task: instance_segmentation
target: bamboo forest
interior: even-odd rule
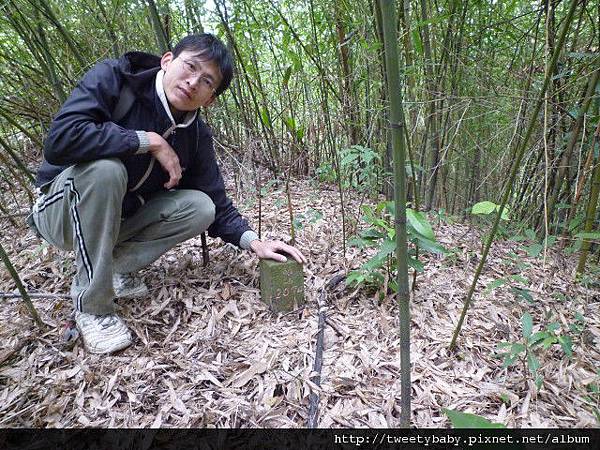
[[[585,0],[336,0],[0,0],[0,304],[0,427],[19,428],[565,428],[600,428],[600,2]],[[213,207],[206,225],[174,241],[138,268],[145,248],[139,242],[150,230],[174,226],[176,213],[161,211],[157,223],[123,239],[126,227],[142,227],[144,213],[127,216],[125,207],[137,174],[130,164],[146,157],[150,164],[144,177],[164,176],[156,191],[137,195],[139,211],[150,211],[158,197],[192,192]],[[217,41],[234,64],[231,85],[215,59],[184,59],[177,43],[190,34]],[[117,72],[143,58],[152,100],[143,103],[139,91],[120,115],[126,81],[140,76]],[[144,287],[134,299],[119,295],[122,274]],[[198,159],[186,159],[177,147],[189,137]],[[156,138],[174,155],[174,170],[159,155]],[[123,185],[114,214],[105,223],[114,202],[100,200]],[[103,348],[108,326],[119,330],[119,343]],[[106,174],[82,188],[86,169]],[[44,167],[62,166],[44,180]],[[54,225],[41,221],[54,208]],[[110,243],[96,261],[94,250]],[[126,244],[138,249],[122,258]],[[194,107],[178,107],[199,98]]]

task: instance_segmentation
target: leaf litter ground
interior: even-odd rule
[[[211,264],[203,268],[200,239],[192,239],[169,252],[141,273],[151,290],[146,298],[118,301],[119,312],[136,335],[135,345],[112,357],[87,354],[79,341],[70,349],[61,342],[62,328],[72,309],[67,296],[73,270],[72,255],[46,246],[19,222],[16,228],[4,218],[2,242],[30,292],[58,294],[64,298],[35,298],[33,302],[50,328],[43,336],[37,332],[20,298],[3,299],[0,309],[0,427],[302,427],[306,424],[309,393],[320,392],[319,427],[393,427],[399,425],[400,386],[398,312],[393,296],[341,284],[326,296],[327,320],[321,388],[310,382],[315,353],[318,316],[317,299],[324,284],[335,275],[358,267],[370,256],[363,250],[348,248],[345,260],[341,242],[342,227],[338,193],[302,179],[291,182],[293,208],[303,227],[297,231],[298,244],[310,261],[305,268],[306,308],[286,314],[275,315],[260,301],[258,260],[247,252],[209,238]],[[479,256],[483,234],[467,224],[436,224],[436,237],[451,251],[446,257],[425,257],[425,272],[417,276],[417,288],[411,299],[413,425],[420,427],[449,427],[443,408],[475,413],[512,427],[595,427],[599,426],[600,291],[571,283],[574,262],[551,250],[546,259],[532,258],[513,241],[495,243],[461,334],[457,353],[450,353],[448,346]],[[502,360],[494,356],[498,342],[520,340],[522,315],[526,311],[532,313],[535,331],[554,320],[573,338],[573,356],[570,360],[557,344],[539,354],[544,383],[539,392],[521,364],[502,369]],[[269,238],[288,239],[289,218],[283,184],[271,186],[262,203],[262,231]],[[483,288],[495,279],[518,273],[528,279],[533,303],[529,303],[506,285],[485,293]],[[256,227],[258,207],[249,193],[235,197],[240,208]],[[0,273],[0,291],[13,292],[17,290],[5,268]],[[363,199],[346,194],[346,209],[356,216]],[[576,331],[568,331],[578,312],[584,320]],[[251,192],[242,186],[230,186],[231,192]],[[522,267],[516,269],[515,253]]]

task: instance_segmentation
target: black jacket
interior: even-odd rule
[[[137,185],[150,165],[152,157],[149,153],[135,154],[140,148],[136,130],[152,131],[162,135],[172,124],[156,92],[155,78],[160,66],[160,59],[156,56],[133,51],[116,60],[106,60],[99,63],[84,75],[52,122],[44,146],[44,160],[38,172],[36,186],[40,187],[49,182],[67,167],[77,163],[106,158],[120,158],[126,167],[128,175],[128,190]],[[239,246],[241,235],[250,228],[226,195],[223,180],[216,161],[211,132],[205,123],[198,117],[192,124],[184,128],[178,128],[166,139],[178,155],[183,172],[182,179],[176,188],[197,189],[209,195],[216,207],[215,221],[208,230],[210,236],[219,238]],[[134,192],[128,191],[123,202],[123,216],[130,216],[142,203],[141,199],[163,189],[163,185],[170,177],[159,164],[155,162],[149,176]],[[122,119],[115,123],[110,120],[125,82],[135,95],[135,101]]]

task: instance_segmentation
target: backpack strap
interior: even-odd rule
[[[124,84],[120,91],[119,95],[119,99],[117,104],[114,109],[112,115],[112,121],[117,122],[124,118],[131,108],[135,100],[134,94],[131,88],[126,84]]]

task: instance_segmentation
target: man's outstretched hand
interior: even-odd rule
[[[250,246],[260,259],[272,259],[276,261],[284,262],[288,259],[277,251],[281,251],[293,257],[298,263],[303,264],[307,262],[307,260],[303,254],[296,248],[281,241],[274,241],[270,240],[262,241],[257,239],[251,242]]]

